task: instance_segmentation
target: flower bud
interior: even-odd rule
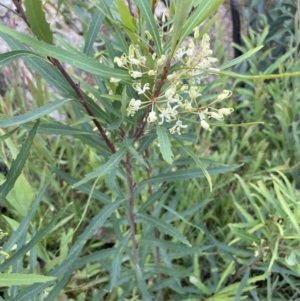
[[[201,127],[202,127],[207,130],[210,131],[211,129],[210,130],[210,126],[203,118],[203,121],[202,119],[200,123]]]
[[[218,110],[218,114],[221,115],[225,115],[225,116],[230,114],[235,110],[232,108],[222,108]]]

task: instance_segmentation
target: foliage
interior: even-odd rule
[[[290,34],[286,52],[273,52],[268,43],[281,37],[266,22],[262,31],[252,26],[244,40],[243,57],[230,61],[225,57],[219,57],[220,65],[215,65],[206,32],[209,26],[199,26],[213,14],[222,1],[195,0],[193,13],[189,1],[171,1],[169,21],[163,20],[163,25],[173,26],[173,33],[166,32],[157,24],[153,13],[154,1],[135,0],[137,11],[133,13],[134,3],[108,0],[86,3],[75,1],[69,4],[83,24],[85,44],[78,49],[52,34],[41,7],[28,11],[33,2],[26,0],[23,6],[16,1],[18,13],[33,31],[35,38],[0,25],[0,34],[13,51],[0,55],[0,66],[10,65],[19,76],[23,72],[14,61],[21,58],[31,72],[32,78],[15,77],[9,84],[9,89],[1,100],[1,109],[11,117],[1,120],[1,159],[10,169],[1,180],[0,193],[3,211],[0,227],[2,242],[0,274],[6,282],[1,292],[5,300],[296,300],[299,295],[299,228],[300,148],[299,90],[298,75],[298,37]],[[280,11],[289,26],[294,15],[282,10],[274,4],[271,13]],[[58,12],[71,22],[70,11],[59,1]],[[26,83],[32,99],[30,105],[20,90]],[[54,112],[66,117],[63,121],[52,118]],[[98,33],[104,24],[110,36]],[[237,64],[236,73],[226,70]],[[272,20],[272,16],[264,15],[263,20]],[[97,44],[105,45],[97,53]],[[223,47],[215,40],[215,47]],[[195,49],[198,41],[202,46]]]

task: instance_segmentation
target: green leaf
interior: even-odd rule
[[[69,204],[60,210],[45,227],[36,234],[27,244],[23,246],[13,255],[4,261],[0,266],[0,271],[1,271],[5,270],[17,260],[23,256],[35,246],[38,242],[42,240],[47,233],[50,232],[51,228],[55,225],[61,216],[65,213],[67,209],[71,204],[70,202]]]
[[[194,152],[193,152],[185,145],[184,144],[179,138],[178,136],[177,138],[175,134],[173,137],[180,145],[184,150],[187,153],[192,157],[198,166],[199,166],[207,180],[209,184],[210,190],[211,192],[212,190],[212,183],[211,178],[208,172],[203,164]]]
[[[127,136],[126,136],[123,141],[123,143],[126,148],[136,160],[147,168],[148,168],[148,164],[145,161],[138,153],[135,149],[133,145],[133,141]]]
[[[13,37],[21,42],[26,44],[33,48],[36,51],[46,56],[52,57],[62,62],[68,63],[70,65],[93,74],[99,75],[105,78],[109,78],[113,77],[118,79],[131,81],[131,78],[127,71],[119,69],[106,66],[78,51],[76,54],[70,53],[66,50],[50,45],[42,41],[38,41],[35,39],[30,37],[25,34],[20,33],[0,24],[0,32],[8,35]]]
[[[119,12],[124,30],[130,39],[137,45],[139,44],[139,40],[136,34],[137,29],[136,28],[136,19],[130,14],[128,6],[127,6],[123,0],[117,0],[117,3]]]
[[[9,287],[15,285],[30,285],[34,283],[42,283],[55,280],[57,278],[53,277],[40,275],[32,274],[26,274],[10,273],[12,274],[6,273],[0,273],[0,282],[2,287],[8,286]]]
[[[2,68],[9,64],[9,63],[21,58],[31,56],[33,56],[41,58],[40,56],[35,53],[32,52],[27,50],[14,50],[16,51],[12,51],[0,54],[0,68]]]
[[[180,45],[179,43],[183,28],[183,24],[185,24],[191,5],[192,1],[190,0],[181,0],[175,2],[175,14],[173,26],[172,37],[171,52],[172,56]]]
[[[120,162],[124,156],[126,152],[126,149],[120,149],[119,151],[112,155],[108,161],[104,164],[92,172],[86,175],[85,176],[82,180],[74,184],[73,185],[74,188],[78,187],[78,186],[83,184],[92,179],[97,177],[102,176],[110,172],[114,169],[117,168]]]
[[[77,96],[71,86],[58,70],[51,64],[43,58],[37,57],[34,58],[26,55],[23,59],[25,63],[26,63],[28,67],[36,72],[47,81],[47,83],[51,85],[57,89],[60,93],[60,94],[65,96],[65,98],[72,97],[76,97]],[[25,46],[14,38],[4,34],[2,34],[2,37],[9,46],[10,48],[18,50],[26,50]]]
[[[72,99],[61,99],[63,100],[58,100],[48,104],[36,109],[31,110],[26,113],[22,115],[14,116],[7,119],[1,120],[0,121],[0,127],[5,128],[22,124],[31,121],[35,120],[54,111],[65,104],[71,100]]]
[[[10,191],[6,196],[6,200],[10,205],[18,214],[25,217],[30,209],[32,202],[34,198],[34,190],[32,186],[32,183],[29,183],[25,176],[22,173],[17,179],[14,184],[13,188]],[[26,198],[24,198],[24,195],[26,195]]]
[[[183,28],[180,39],[178,45],[180,45],[184,40],[193,30],[196,26],[198,26],[202,23],[215,12],[218,8],[224,1],[225,0],[199,0],[198,3],[196,10],[192,13],[190,17],[183,23]]]
[[[85,135],[89,136],[98,137],[97,133],[77,128],[72,127],[68,125],[67,125],[54,122],[52,123],[41,124],[38,129],[38,132],[41,133],[49,135],[70,135],[75,137],[79,135]],[[28,125],[23,125],[22,127],[26,129],[30,129],[33,127]]]
[[[184,235],[181,233],[171,225],[163,220],[153,216],[148,215],[144,213],[139,213],[138,216],[142,218],[140,219],[145,223],[157,228],[161,232],[171,236],[171,237],[175,238],[181,242],[191,247],[191,245]]]
[[[45,192],[49,185],[51,179],[51,177],[40,191],[38,195],[34,201],[31,205],[30,209],[26,216],[24,217],[19,225],[18,229],[16,229],[9,238],[7,242],[3,245],[2,249],[6,252],[9,252],[13,246],[17,243],[20,237],[25,235],[26,237],[26,231],[31,220],[43,196]]]
[[[53,41],[53,35],[50,29],[50,25],[49,24],[46,20],[45,13],[42,6],[42,1],[40,0],[24,0],[25,12],[25,14],[30,25],[32,31],[37,38],[46,42],[51,45]]]
[[[203,178],[204,176],[203,171],[202,171],[198,169],[189,169],[187,170],[180,170],[173,172],[163,173],[157,176],[147,179],[140,183],[140,185],[151,183],[173,182],[176,181],[184,181],[190,179],[199,178]],[[237,165],[225,167],[219,167],[209,168],[207,169],[208,173],[212,176],[213,175],[220,174],[232,171],[242,166],[243,164],[239,165]]]
[[[58,277],[64,274],[65,270],[75,263],[78,256],[81,250],[89,238],[94,235],[95,231],[103,226],[106,221],[117,209],[126,199],[120,199],[113,202],[103,207],[97,215],[93,217],[89,224],[74,243],[68,254],[67,258],[58,266],[48,273],[51,276],[56,276]]]
[[[111,291],[117,286],[118,280],[118,279],[121,275],[122,254],[122,250],[125,248],[128,243],[130,236],[129,234],[123,238],[118,246],[115,251],[115,254],[111,269],[111,276],[110,274],[111,281],[110,286],[111,284],[110,291]]]
[[[158,53],[158,58],[160,58],[162,54],[161,40],[160,37],[157,25],[152,13],[150,5],[150,1],[140,0],[135,0],[135,2],[139,9],[146,22],[149,27],[149,30],[152,36],[154,44],[155,44],[157,55]]]
[[[224,63],[224,64],[219,67],[218,69],[223,70],[235,65],[246,60],[247,59],[257,52],[262,48],[263,48],[263,45],[259,46],[258,46],[253,49],[250,50],[244,54],[240,56],[239,57]]]
[[[164,159],[167,163],[172,164],[173,160],[172,161],[173,154],[171,149],[171,145],[168,134],[167,133],[167,129],[164,127],[162,127],[157,124],[156,126],[157,130],[158,139],[160,146],[160,151]]]
[[[5,134],[0,136],[0,142],[2,142],[6,140],[8,138],[19,129],[18,127],[9,132]]]
[[[87,55],[90,56],[92,56],[93,50],[93,45],[96,39],[99,32],[100,27],[105,17],[105,16],[101,11],[97,10],[95,10],[95,12],[89,25],[89,26],[85,43],[83,52]],[[108,0],[109,4],[113,1],[112,0]]]
[[[17,179],[21,173],[24,166],[29,155],[31,145],[32,145],[37,129],[39,125],[39,121],[37,121],[35,125],[31,131],[30,132],[27,139],[23,145],[20,152],[17,157],[13,162],[9,171],[6,177],[6,181],[0,186],[0,202],[3,201],[8,193],[13,187]]]
[[[61,178],[66,181],[69,185],[72,185],[78,182],[78,179],[75,178],[70,176],[70,175],[54,167],[50,166],[50,169],[54,172]],[[93,190],[91,197],[92,198],[101,202],[106,205],[107,203],[108,205],[111,201],[109,197],[98,190]],[[92,190],[92,186],[87,184],[85,184],[76,188],[76,190],[86,194],[89,196]]]

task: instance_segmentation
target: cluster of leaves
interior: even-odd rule
[[[139,10],[139,22],[135,22],[124,2],[107,0],[93,3],[93,14],[86,32],[83,52],[59,40],[62,47],[52,46],[1,26],[0,34],[14,51],[0,56],[2,66],[21,57],[34,75],[27,83],[33,99],[33,108],[25,114],[14,111],[14,101],[25,107],[24,96],[17,94],[19,84],[17,79],[1,103],[3,111],[15,116],[0,122],[2,128],[14,127],[11,131],[1,130],[3,145],[2,160],[9,165],[10,169],[0,189],[0,196],[7,211],[0,227],[8,233],[1,255],[0,274],[1,283],[8,287],[2,290],[5,300],[55,299],[76,300],[245,300],[295,300],[298,294],[299,268],[297,261],[300,232],[298,197],[289,170],[293,170],[296,181],[300,146],[299,139],[299,122],[296,111],[300,111],[298,81],[287,77],[299,63],[296,51],[291,48],[289,54],[279,58],[260,76],[252,76],[260,73],[261,53],[248,60],[250,68],[245,76],[235,75],[238,79],[231,88],[226,85],[227,76],[202,87],[203,101],[214,99],[208,92],[234,88],[234,100],[227,106],[236,107],[235,113],[228,120],[232,123],[250,123],[268,120],[263,126],[231,127],[216,128],[210,132],[201,132],[201,139],[193,133],[199,132],[199,121],[193,120],[188,134],[171,135],[157,124],[157,133],[151,125],[138,142],[134,138],[134,132],[141,124],[143,112],[132,117],[125,115],[130,99],[136,97],[133,79],[122,69],[105,65],[94,59],[93,45],[103,22],[109,27],[113,37],[100,36],[106,47],[103,56],[113,62],[115,57],[127,53],[129,45],[123,35],[123,31],[138,44],[139,33],[150,31],[157,50],[160,46],[160,39],[150,4],[155,1],[134,1]],[[169,44],[169,53],[174,52],[179,40],[183,40],[189,32],[213,13],[222,1],[193,1],[197,8],[188,20],[190,0],[172,3],[170,20],[175,32]],[[95,84],[90,85],[74,74],[69,77],[60,61],[91,74]],[[246,44],[250,53],[265,41],[265,35],[253,31]],[[63,112],[62,105],[68,113],[67,124],[55,121],[46,114],[58,109]],[[52,42],[51,31],[43,30],[44,38],[36,30],[35,34],[42,40]],[[214,188],[211,193],[204,176],[214,176]],[[275,70],[280,70],[279,79],[263,82]],[[161,159],[170,157],[170,138],[174,157],[168,165]],[[244,60],[245,56],[237,61],[223,63],[222,70]],[[222,173],[235,170],[238,163],[244,163],[236,175]],[[122,79],[117,87],[109,82],[111,78]],[[54,94],[49,93],[46,82],[56,89]],[[109,95],[109,87],[113,87],[115,95]],[[86,184],[89,179],[95,179],[93,185]],[[34,22],[27,16],[30,26]]]

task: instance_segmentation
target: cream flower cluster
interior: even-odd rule
[[[159,124],[175,122],[173,126],[169,128],[170,133],[175,133],[180,134],[181,129],[188,127],[183,124],[180,118],[184,113],[194,114],[198,115],[201,127],[210,131],[209,119],[223,120],[225,116],[230,114],[234,109],[228,108],[215,109],[210,106],[216,102],[221,101],[231,96],[231,91],[225,90],[210,104],[203,107],[199,107],[198,103],[201,98],[201,80],[216,69],[212,68],[212,63],[218,62],[216,58],[212,57],[212,51],[210,48],[210,39],[208,34],[204,34],[201,40],[200,47],[197,44],[199,37],[199,28],[194,28],[194,38],[189,41],[188,46],[179,48],[172,59],[168,74],[165,79],[162,79],[163,69],[167,63],[168,55],[163,55],[159,58],[155,52],[149,57],[142,56],[137,46],[130,45],[128,55],[124,54],[120,57],[114,57],[114,63],[123,68],[127,69],[130,75],[135,81],[132,88],[136,91],[137,97],[130,100],[127,110],[129,116],[134,116],[136,112],[150,106],[147,122],[150,123],[158,122]],[[119,80],[115,78],[111,78],[111,83],[117,83]],[[147,31],[146,35],[150,41],[152,37]],[[156,90],[156,89],[160,89],[158,94]],[[163,81],[163,85],[158,84]],[[159,94],[159,96],[153,96]]]

